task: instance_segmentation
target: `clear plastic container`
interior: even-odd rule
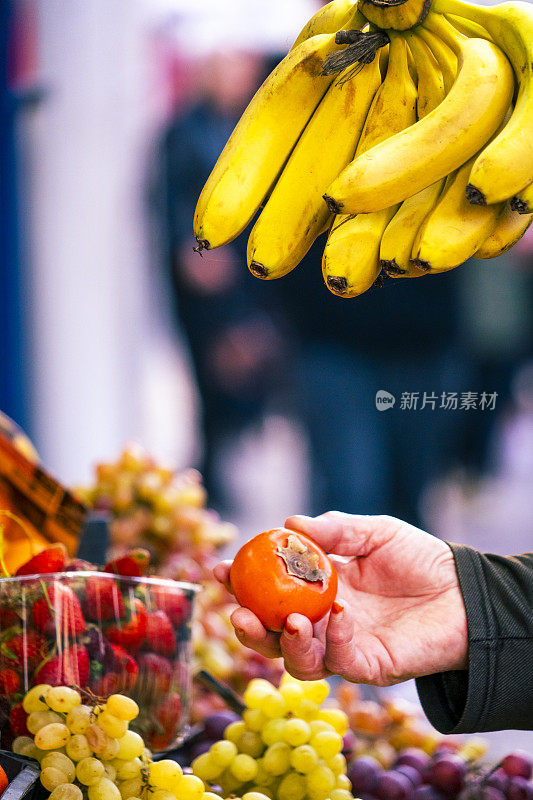
[[[75,686],[89,697],[104,698],[117,691],[136,699],[140,709],[139,717],[129,725],[142,734],[148,747],[156,753],[176,746],[187,732],[191,694],[191,620],[194,597],[200,587],[193,584],[155,578],[121,577],[106,573],[80,571],[0,579],[0,712],[6,720],[2,726],[2,746],[22,732],[20,701],[27,690],[38,683]]]

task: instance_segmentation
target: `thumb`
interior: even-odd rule
[[[389,541],[397,531],[401,523],[396,519],[385,516],[376,516],[354,515],[336,511],[330,511],[315,518],[299,515],[289,517],[285,522],[285,527],[309,536],[327,552],[341,556],[367,556],[374,550]]]

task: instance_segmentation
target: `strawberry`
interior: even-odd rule
[[[4,642],[0,647],[0,653],[11,662],[15,666],[23,668],[25,664],[31,669],[41,662],[46,654],[46,638],[37,632],[32,630],[27,630],[25,633],[19,632]]]
[[[7,697],[16,693],[20,687],[20,680],[18,674],[12,669],[8,668],[0,669],[0,695]]]
[[[119,645],[130,651],[134,651],[138,650],[145,637],[147,622],[147,614],[145,606],[138,598],[134,598],[132,603],[128,610],[129,613],[125,621],[110,626],[106,631],[107,639],[111,642]]]
[[[2,605],[0,608],[0,631],[4,631],[11,627],[19,621],[19,617],[15,611],[6,605]]]
[[[152,588],[152,596],[157,609],[164,611],[174,626],[179,626],[187,619],[190,609],[190,604],[183,590],[164,585],[154,585]]]
[[[125,555],[113,560],[105,565],[104,571],[118,575],[132,577],[141,577],[145,576],[148,568],[150,556],[149,551],[142,548],[134,548]]]
[[[151,748],[155,750],[162,750],[167,749],[174,739],[181,714],[181,701],[178,693],[173,693],[154,709],[152,717],[153,723],[147,739]]]
[[[46,548],[19,567],[15,574],[16,576],[40,574],[41,573],[51,573],[64,571],[66,562],[67,552],[66,548],[64,544],[59,543]]]
[[[136,684],[139,672],[139,668],[135,659],[131,656],[119,645],[112,644],[112,646],[115,657],[115,669],[118,673],[120,686],[123,689],[132,690]]]
[[[98,567],[94,564],[82,559],[74,558],[66,563],[65,567],[65,571],[91,571],[93,572],[98,571]]]
[[[26,723],[28,715],[20,702],[13,706],[10,712],[9,719],[11,730],[14,736],[29,735]]]
[[[138,662],[139,670],[139,684],[143,694],[150,696],[156,695],[157,696],[166,694],[170,688],[172,669],[170,662],[165,658],[159,655],[152,653],[144,653],[139,656]]]
[[[90,679],[89,686],[91,690],[97,697],[106,698],[118,692],[123,688],[120,683],[120,678],[117,673],[111,672],[102,675],[98,677],[91,677]]]
[[[76,644],[61,653],[54,656],[43,663],[34,674],[34,684],[47,683],[53,686],[66,685],[73,685],[82,688],[86,685],[89,677],[89,660],[86,648],[82,645]]]
[[[125,608],[122,596],[114,580],[107,578],[94,577],[87,580],[85,599],[83,605],[85,616],[88,619],[96,621],[108,621],[122,618],[125,614]]]
[[[167,614],[160,610],[148,613],[147,617],[146,636],[147,649],[149,649],[156,653],[166,656],[172,656],[176,648],[176,639],[173,628]]]
[[[40,631],[48,635],[55,635],[57,629],[62,636],[68,635],[75,636],[84,631],[86,626],[78,599],[71,588],[60,583],[55,583],[43,590],[48,594],[40,598],[33,603],[32,614],[35,627]]]

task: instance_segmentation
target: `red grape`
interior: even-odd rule
[[[429,755],[419,748],[407,748],[401,752],[395,762],[395,767],[405,765],[412,767],[421,773],[431,760]]]
[[[219,712],[215,712],[206,717],[204,721],[205,737],[214,741],[222,739],[226,727],[231,723],[239,720],[240,718],[237,714],[231,711],[221,711]]]
[[[456,755],[449,753],[438,758],[431,766],[430,782],[433,787],[438,789],[447,795],[456,795],[462,788],[466,771],[466,764],[464,760]]]
[[[372,794],[378,785],[378,778],[383,769],[380,763],[372,757],[363,755],[352,762],[349,766],[347,772],[348,777],[352,784],[352,791],[358,796],[362,793]]]
[[[392,771],[382,773],[379,777],[376,793],[380,800],[408,800],[412,794],[413,786],[408,777],[399,772]]]
[[[497,789],[505,794],[507,786],[509,781],[509,777],[503,770],[502,768],[497,769],[484,779],[484,784],[492,787]]]
[[[505,793],[507,800],[533,800],[533,785],[531,782],[520,776],[512,776],[509,780]]]
[[[400,765],[394,766],[393,771],[400,773],[404,775],[410,780],[413,787],[415,788],[422,784],[422,778],[420,772],[415,768],[407,764],[402,764]]]
[[[411,796],[411,800],[444,800],[444,795],[432,786],[428,785],[421,785],[415,789]]]
[[[531,778],[532,770],[532,761],[530,756],[525,751],[517,750],[505,756],[502,762],[502,768],[506,774],[510,777],[518,776],[527,779]]]

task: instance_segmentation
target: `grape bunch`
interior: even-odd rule
[[[248,800],[258,800],[261,794],[272,800],[352,800],[350,783],[346,773],[346,761],[342,752],[344,735],[348,727],[346,715],[338,708],[320,708],[330,691],[326,681],[301,682],[284,673],[278,690],[269,682],[263,679],[251,680],[244,694],[245,708],[241,720],[230,723],[225,729],[224,738],[210,746],[209,750],[196,757],[192,763],[193,774],[226,796],[237,794]]]

